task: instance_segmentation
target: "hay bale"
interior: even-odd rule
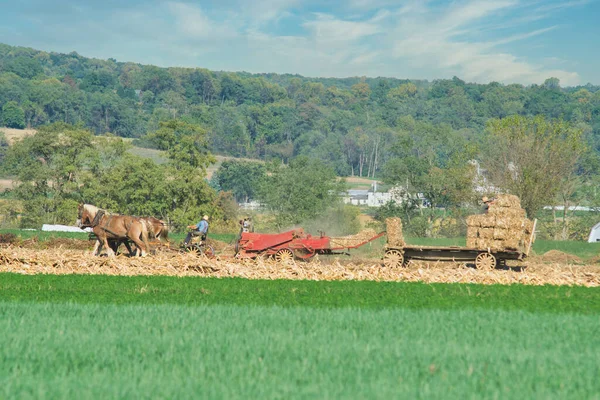
[[[493,239],[496,240],[506,240],[508,236],[509,230],[497,227],[493,229]]]
[[[481,220],[484,215],[471,215],[467,217],[466,220],[467,227],[481,227]]]
[[[505,215],[501,216],[499,214],[496,218],[496,227],[503,229],[508,229],[524,231],[525,225],[525,219],[521,217],[517,217],[509,215]]]
[[[478,231],[478,236],[480,239],[493,240],[494,234],[494,228],[480,228]]]
[[[488,213],[489,215],[493,215],[499,217],[522,218],[526,216],[525,210],[518,208],[508,208],[491,205],[489,208]]]
[[[533,221],[526,219],[525,218],[524,225],[524,230],[525,234],[530,235],[533,231],[534,225]]]
[[[466,246],[468,248],[479,248],[478,245],[478,240],[476,237],[472,237],[472,238],[467,237]]]
[[[521,205],[519,197],[514,195],[506,194],[499,194],[494,200],[490,207],[491,209],[493,205],[495,207],[511,208],[520,209]]]
[[[467,239],[476,239],[478,236],[478,228],[476,227],[468,227],[467,230]]]
[[[397,217],[387,218],[386,220],[387,242],[388,246],[395,247],[404,247],[405,243],[403,236],[401,219]]]
[[[477,240],[477,244],[476,248],[479,249],[488,249],[490,246],[491,242],[493,242],[493,239],[484,239],[480,238],[478,239]]]
[[[496,227],[496,216],[491,214],[482,214],[480,220],[480,226],[483,228],[492,228]]]
[[[332,237],[330,240],[331,247],[341,247],[346,248],[353,247],[357,246],[366,242],[377,235],[377,232],[373,229],[369,228],[361,231],[357,234],[343,237]]]
[[[503,242],[503,249],[517,251],[522,248],[522,242],[520,238],[512,237],[504,241]]]

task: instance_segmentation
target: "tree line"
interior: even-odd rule
[[[458,78],[430,82],[389,78],[307,78],[295,75],[234,73],[211,71],[200,68],[161,68],[149,65],[86,58],[76,53],[58,54],[0,44],[0,105],[2,124],[11,127],[36,127],[55,122],[81,124],[96,134],[112,133],[117,136],[139,138],[139,144],[151,146],[144,135],[158,129],[160,122],[176,119],[204,127],[211,150],[218,154],[267,160],[278,159],[286,163],[299,155],[318,159],[331,166],[338,175],[374,177],[380,174],[385,163],[396,156],[392,149],[398,141],[421,141],[419,134],[424,131],[479,144],[486,135],[486,124],[489,119],[518,115],[527,116],[544,115],[548,119],[560,118],[582,128],[587,143],[596,151],[600,148],[600,88],[596,86],[561,88],[556,78],[550,78],[542,85],[505,85],[494,82],[487,84],[467,83]],[[444,159],[448,152],[441,139],[427,144]]]
[[[0,44],[0,125],[39,128],[38,135],[10,148],[0,139],[0,154],[5,174],[12,174],[20,183],[13,193],[28,204],[32,220],[25,224],[67,219],[74,202],[84,200],[125,213],[161,215],[181,227],[203,213],[212,213],[225,223],[234,223],[235,203],[257,198],[264,202],[275,215],[274,224],[279,228],[300,223],[337,208],[333,193],[344,191],[335,175],[377,178],[402,189],[405,201],[400,205],[389,204],[378,214],[399,214],[426,235],[438,208],[450,213],[477,201],[473,186],[476,160],[485,172],[486,185],[520,195],[530,216],[536,215],[546,204],[599,204],[595,189],[599,174],[600,86],[562,88],[555,77],[540,85],[472,84],[456,78],[431,82],[388,78],[305,78],[297,75],[230,73],[196,68],[167,68],[82,57],[76,53],[65,54],[51,53]],[[135,138],[136,145],[163,150],[169,161],[163,165],[128,155],[127,146],[119,137]],[[213,161],[212,153],[259,159],[265,163],[225,162],[210,183],[205,180],[207,166]],[[553,215],[555,235],[568,239],[571,216],[565,211],[561,217]],[[430,209],[422,210],[418,196],[426,197]],[[337,215],[351,215],[350,211],[338,208]]]

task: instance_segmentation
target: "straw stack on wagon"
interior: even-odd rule
[[[364,243],[368,241],[377,235],[376,230],[370,228],[363,230],[354,235],[347,236],[341,237],[331,237],[330,241],[331,247],[337,248],[338,247],[348,248],[357,246]]]
[[[467,219],[467,248],[488,249],[492,251],[500,251],[504,250],[517,251],[524,251],[532,232],[533,226],[533,222],[527,219],[525,211],[521,207],[519,198],[516,196],[503,194],[498,196],[489,206],[487,214],[469,216]]]
[[[387,243],[389,247],[405,247],[405,242],[403,236],[403,228],[402,224],[401,219],[397,217],[387,218],[385,221],[386,225],[387,239]]]

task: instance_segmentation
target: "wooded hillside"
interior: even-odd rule
[[[175,118],[207,128],[211,150],[218,154],[265,159],[278,158],[286,161],[301,154],[320,159],[334,167],[339,175],[374,176],[389,159],[407,150],[412,153],[433,152],[442,165],[450,159],[453,149],[463,149],[467,143],[480,144],[484,137],[486,120],[514,115],[543,115],[547,118],[563,118],[581,129],[593,149],[599,149],[600,121],[600,86],[561,88],[557,79],[551,77],[542,85],[470,84],[455,77],[450,80],[414,81],[391,78],[309,78],[293,75],[217,72],[199,68],[161,68],[149,65],[87,58],[76,53],[58,54],[0,44],[0,104],[2,124],[14,128],[35,127],[48,123],[60,121],[72,124],[82,124],[97,133],[111,132],[118,136],[139,138],[157,129],[159,122]]]

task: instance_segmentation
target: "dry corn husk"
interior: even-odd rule
[[[8,245],[0,249],[0,272],[8,272],[26,274],[83,274],[106,275],[156,275],[218,277],[240,277],[250,279],[327,280],[419,281],[429,283],[469,283],[492,284],[563,285],[600,286],[600,265],[584,265],[576,266],[566,263],[545,264],[541,259],[528,261],[526,270],[494,270],[488,271],[466,268],[460,263],[412,262],[408,268],[392,269],[383,267],[380,260],[369,260],[344,262],[334,259],[327,263],[319,261],[287,263],[280,263],[270,260],[261,260],[211,259],[187,253],[168,252],[164,251],[144,258],[131,258],[120,256],[111,258],[90,256],[88,251],[57,248],[44,250]]]

